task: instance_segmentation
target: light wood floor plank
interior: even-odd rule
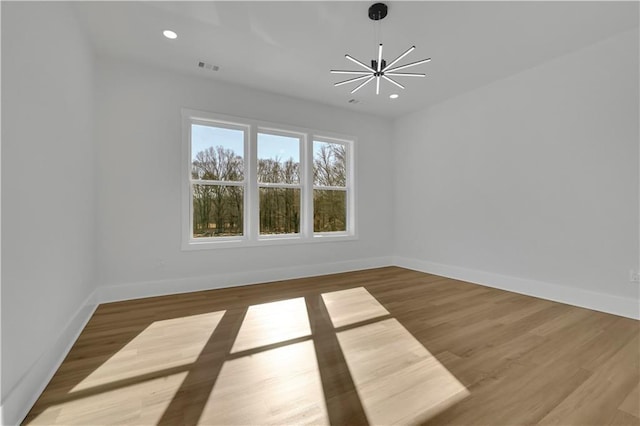
[[[634,389],[626,398],[620,406],[619,409],[630,415],[634,416],[640,420],[640,385],[637,384]]]
[[[357,425],[378,424],[471,425],[639,425],[640,329],[637,321],[405,269],[393,267],[100,305],[53,378],[28,415],[24,424],[158,424],[162,425],[305,424]]]
[[[539,422],[540,425],[561,425],[569,423],[575,424],[594,425],[608,424],[617,413],[611,408],[620,406],[637,385],[640,379],[638,350],[640,346],[640,337],[636,334],[631,340],[593,372],[590,377]]]

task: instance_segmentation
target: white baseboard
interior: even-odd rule
[[[20,380],[7,395],[0,408],[1,415],[0,420],[2,425],[14,425],[22,422],[61,364],[96,309],[97,305],[94,291],[85,300],[60,333],[52,346],[39,357]]]
[[[98,299],[100,303],[104,303],[142,298],[223,288],[299,278],[368,269],[392,265],[392,257],[381,257],[328,263],[304,265],[281,268],[276,268],[252,271],[186,278],[169,279],[103,286],[98,289]]]
[[[490,287],[581,307],[634,319],[640,319],[640,309],[639,300],[595,292],[583,289],[509,276],[488,272],[415,259],[402,257],[394,257],[394,265],[400,267],[446,277]]]

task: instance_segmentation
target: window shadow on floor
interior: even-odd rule
[[[247,424],[251,423],[365,425],[387,419],[406,420],[421,413],[434,414],[468,395],[466,389],[366,290],[366,283],[358,279],[310,286],[310,278],[295,281],[129,301],[100,306],[54,377],[25,420],[25,424],[72,424]],[[422,392],[425,388],[423,382],[435,380],[442,389],[433,389],[425,407],[415,406],[417,398],[397,396],[403,380]],[[387,400],[398,406],[396,412],[383,407]]]

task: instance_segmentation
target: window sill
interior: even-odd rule
[[[264,247],[284,245],[299,245],[337,242],[358,240],[357,236],[344,233],[326,233],[324,234],[317,234],[310,238],[304,238],[300,236],[287,235],[267,236],[260,237],[258,240],[249,240],[245,238],[216,240],[182,242],[182,251],[210,250],[255,247]]]

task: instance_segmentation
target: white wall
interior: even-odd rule
[[[395,190],[397,220],[409,225],[396,227],[395,250],[402,264],[421,264],[427,269],[462,271],[459,277],[468,278],[480,271],[527,280],[524,286],[552,284],[634,300],[637,309],[638,285],[629,283],[629,269],[638,269],[639,259],[639,180],[638,33],[635,29],[450,100],[431,108],[400,119],[395,124],[396,171]],[[535,294],[539,289],[531,288],[529,292]]]
[[[638,30],[623,34],[402,119],[393,128],[390,121],[192,76],[181,76],[141,65],[102,57],[96,64],[67,3],[2,3],[2,402],[8,424],[28,408],[62,353],[89,314],[86,301],[99,281],[101,294],[108,299],[227,285],[288,275],[309,275],[330,270],[382,265],[392,257],[491,273],[629,299],[638,298],[638,287],[628,283],[629,268],[638,269]],[[218,112],[357,136],[358,241],[334,243],[184,252],[180,251],[180,107]],[[383,201],[395,192],[396,205]]]
[[[36,396],[56,361],[50,359],[60,336],[95,287],[94,276],[94,150],[92,139],[93,80],[92,54],[68,4],[2,2],[2,313],[2,399],[6,423],[14,421],[16,414]]]
[[[98,202],[99,232],[98,250],[100,283],[106,286],[132,284],[129,289],[115,295],[109,290],[105,298],[110,299],[207,287],[214,287],[332,271],[321,266],[347,261],[336,268],[375,266],[378,262],[389,263],[392,252],[392,206],[384,201],[392,191],[392,159],[390,155],[391,122],[330,107],[222,83],[206,77],[185,76],[123,61],[102,58],[97,69],[97,108],[96,112],[99,174]],[[347,242],[192,251],[181,251],[181,111],[183,107],[357,136],[357,221],[359,240]],[[264,274],[263,270],[278,269],[276,274]],[[144,285],[145,291],[131,290],[137,286]],[[208,278],[193,281],[194,277]]]

